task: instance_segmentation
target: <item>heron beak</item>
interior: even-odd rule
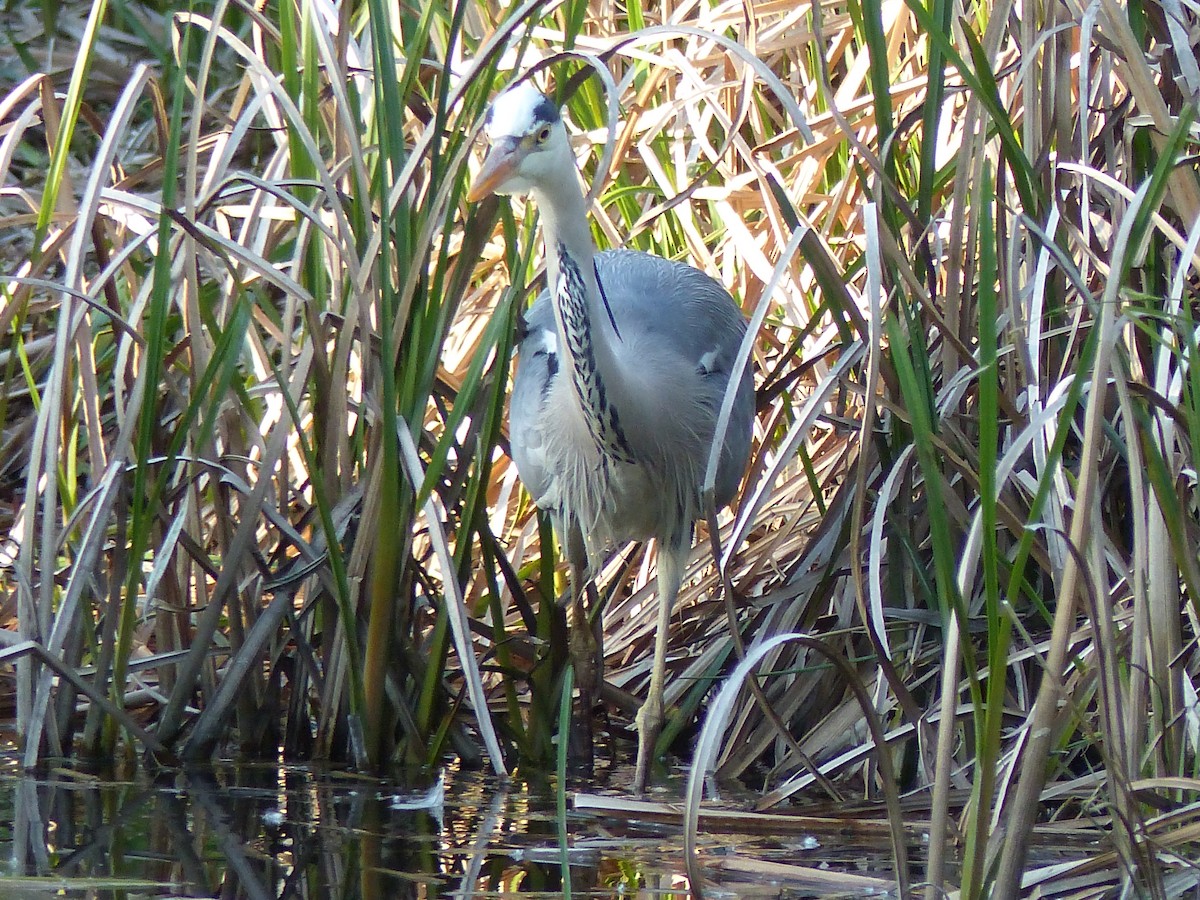
[[[499,186],[513,175],[526,154],[521,145],[515,141],[504,141],[493,146],[486,158],[483,166],[470,188],[466,198],[470,202],[475,203],[493,194]]]

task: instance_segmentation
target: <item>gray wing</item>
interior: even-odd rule
[[[691,266],[627,249],[601,252],[595,257],[600,286],[622,339],[638,335],[694,361],[698,374],[711,381],[718,397],[724,392],[747,323],[723,285]],[[521,480],[540,507],[553,478],[543,461],[539,423],[543,403],[560,371],[553,310],[548,292],[543,292],[525,314],[526,333],[521,342],[510,407],[510,438],[512,453]],[[718,506],[731,502],[745,469],[751,441],[754,404],[752,373],[747,369],[740,382],[715,484]]]
[[[722,398],[746,328],[746,319],[724,286],[691,265],[629,250],[601,252],[597,258],[598,274],[621,335],[649,335],[654,345],[668,347],[694,364],[699,375],[711,381],[714,395]],[[748,365],[739,383],[717,473],[716,498],[719,507],[732,501],[746,468],[751,443],[754,414],[753,375]],[[719,400],[710,415],[714,424],[719,412]]]

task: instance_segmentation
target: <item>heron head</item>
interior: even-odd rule
[[[522,81],[498,96],[488,111],[484,130],[492,146],[482,168],[469,190],[468,201],[476,202],[492,194],[524,194],[561,176],[562,172],[574,173],[574,160],[558,106],[528,81]]]

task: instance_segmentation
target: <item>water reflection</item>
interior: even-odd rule
[[[678,827],[569,813],[562,843],[552,784],[502,783],[481,774],[449,771],[441,789],[433,772],[399,773],[391,780],[370,779],[342,771],[312,767],[241,765],[166,773],[156,778],[113,783],[62,769],[37,778],[0,774],[0,824],[0,853],[8,862],[0,876],[0,896],[156,897],[285,898],[421,898],[430,897],[563,896],[565,870],[574,896],[638,896],[662,898],[687,897]],[[736,858],[743,851],[795,860],[804,855],[796,843],[725,835],[709,844],[708,853]],[[723,896],[779,896],[779,884],[724,884]],[[789,891],[786,896],[819,896]]]
[[[479,775],[451,772],[440,798],[434,773],[404,773],[393,781],[367,779],[340,771],[301,767],[232,766],[210,770],[173,772],[154,779],[112,783],[62,769],[41,777],[0,776],[0,822],[13,823],[0,837],[8,864],[0,878],[0,896],[64,889],[68,896],[197,896],[231,898],[325,898],[468,897],[511,892],[558,895],[562,888],[563,858],[552,790],[516,781],[501,784]],[[606,838],[583,818],[571,815],[568,828],[598,836],[590,847],[575,841],[566,856],[574,892],[612,894],[640,870],[624,842]]]

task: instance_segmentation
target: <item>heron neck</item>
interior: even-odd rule
[[[548,276],[554,308],[559,347],[591,436],[602,457],[629,463],[634,461],[613,396],[623,396],[619,389],[621,374],[615,351],[619,338],[596,277],[595,260],[596,250],[589,230],[583,196],[576,185],[573,190],[558,191],[555,196],[535,196],[542,211]]]

